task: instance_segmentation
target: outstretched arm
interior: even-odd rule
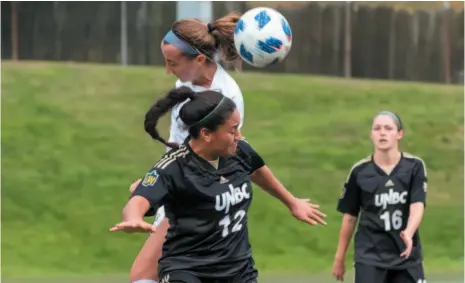
[[[285,205],[286,205],[293,215],[298,219],[312,225],[322,224],[326,226],[326,222],[322,218],[326,217],[325,214],[318,210],[319,206],[311,203],[309,199],[299,199],[292,195],[274,175],[270,169],[265,165],[264,165],[253,172],[250,176],[251,180],[265,191],[279,200]]]
[[[251,180],[265,191],[271,195],[279,200],[290,209],[293,203],[296,199],[282,184],[274,175],[272,171],[270,170],[268,166],[265,165],[258,169],[250,175]]]
[[[169,176],[165,176],[163,172],[157,171],[157,168],[152,168],[145,176],[143,180],[138,183],[130,199],[127,203],[123,210],[122,217],[123,221],[110,229],[111,232],[119,231],[123,231],[131,233],[136,232],[155,232],[155,227],[150,223],[145,222],[143,219],[144,216],[152,216],[159,207],[165,200],[169,194],[171,184]]]

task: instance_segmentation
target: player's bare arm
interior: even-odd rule
[[[409,257],[411,252],[412,246],[412,238],[415,233],[418,229],[421,223],[424,213],[424,203],[420,202],[410,204],[410,213],[406,229],[401,232],[401,236],[404,241],[406,248],[401,256],[405,257]]]
[[[343,281],[345,272],[345,257],[357,222],[357,217],[347,213],[343,215],[342,223],[339,235],[338,245],[333,265],[333,276],[338,280]]]
[[[292,214],[299,220],[307,223],[311,225],[315,225],[319,224],[326,225],[326,222],[322,219],[327,216],[319,210],[319,206],[309,202],[309,199],[301,199],[297,198],[290,193],[274,175],[270,169],[265,165],[255,171],[250,177],[253,182],[258,185],[264,190],[279,200],[288,207]]]
[[[133,183],[130,185],[129,190],[131,194],[133,193],[141,181],[143,179],[139,179],[137,180]]]
[[[143,218],[146,213],[150,209],[150,205],[149,201],[145,198],[140,196],[135,196],[130,199],[126,205],[123,210],[122,217],[123,221],[117,224],[110,229],[111,232],[122,231],[129,233],[140,232],[155,232],[155,227],[151,224],[144,221]]]

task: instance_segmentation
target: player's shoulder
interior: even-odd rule
[[[238,158],[246,162],[247,163],[257,154],[255,151],[245,138],[240,138],[242,139],[238,141],[236,152],[236,158]]]
[[[246,154],[251,152],[254,151],[250,144],[248,142],[245,137],[242,137],[238,142],[237,146],[237,150],[235,151],[239,154],[243,153],[247,153]]]
[[[372,159],[372,157],[373,156],[369,155],[361,159],[352,164],[351,169],[352,170],[359,169],[365,166],[370,163],[371,163]]]
[[[190,151],[188,149],[185,145],[182,145],[176,149],[172,149],[164,154],[160,159],[153,167],[153,170],[155,170],[161,174],[166,175],[172,175],[176,176],[177,174],[181,174],[181,168],[187,155],[188,155]]]
[[[218,67],[218,71],[217,69],[218,74],[215,80],[219,84],[215,86],[211,86],[214,88],[220,88],[223,95],[227,97],[232,98],[238,95],[242,95],[242,93],[239,86],[232,76],[225,70],[219,64]]]
[[[418,156],[412,154],[407,152],[403,152],[402,155],[404,159],[410,162],[412,162],[416,164],[420,164],[424,165],[424,160]]]
[[[347,176],[345,182],[348,183],[350,178],[353,177],[353,178],[357,178],[358,173],[361,172],[366,165],[370,164],[372,160],[372,156],[370,155],[369,155],[353,163]]]
[[[351,175],[355,175],[361,171],[366,165],[370,164],[372,160],[372,156],[370,155],[369,155],[365,157],[361,159],[360,159],[354,163],[352,165],[349,172],[348,177],[348,179]]]
[[[426,176],[426,165],[423,159],[418,156],[411,154],[407,152],[403,152],[402,155],[403,159],[410,163],[415,167],[418,167],[423,168]]]

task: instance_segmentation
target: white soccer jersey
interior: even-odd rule
[[[242,93],[239,87],[233,78],[217,63],[217,68],[211,85],[208,89],[200,86],[194,85],[190,82],[181,82],[179,79],[176,83],[176,89],[182,86],[186,86],[197,92],[208,90],[214,90],[233,100],[240,114],[241,121],[240,122],[239,128],[242,127],[244,119],[244,105]],[[188,133],[183,122],[178,118],[180,109],[189,99],[174,106],[171,112],[171,122],[169,142],[174,142],[180,144],[185,140],[188,135]],[[158,226],[165,217],[164,207],[162,206],[157,211],[155,218],[154,225]],[[171,150],[171,148],[167,147],[167,151]]]
[[[242,126],[244,119],[244,106],[243,97],[240,88],[232,77],[217,63],[217,68],[211,85],[209,89],[199,86],[193,85],[192,82],[187,82],[183,83],[179,79],[176,83],[176,87],[186,86],[192,89],[193,91],[198,92],[206,90],[215,90],[234,101],[240,114],[241,120],[240,127]],[[174,142],[180,144],[185,140],[188,135],[188,133],[182,121],[178,118],[180,109],[189,99],[173,107],[171,114],[171,124],[169,142]]]

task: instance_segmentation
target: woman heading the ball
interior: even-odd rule
[[[196,19],[183,19],[174,23],[171,30],[167,32],[161,44],[161,50],[165,60],[165,66],[167,73],[175,75],[178,79],[176,83],[176,88],[187,87],[196,92],[208,90],[216,90],[233,101],[240,115],[240,129],[244,120],[244,104],[241,90],[235,81],[215,59],[219,56],[225,63],[239,64],[241,59],[234,45],[234,31],[240,15],[231,13],[208,24]],[[150,235],[133,263],[130,274],[130,281],[136,283],[152,283],[157,281],[158,263],[162,253],[162,248],[169,225],[168,219],[165,218],[164,208],[162,206],[156,213],[154,224],[157,228],[157,232]],[[179,111],[190,99],[174,105],[171,114],[170,136],[167,142],[161,136],[154,137],[165,144],[168,151],[183,143],[188,135],[187,128],[179,118]],[[132,193],[141,180],[139,179],[129,187]]]

